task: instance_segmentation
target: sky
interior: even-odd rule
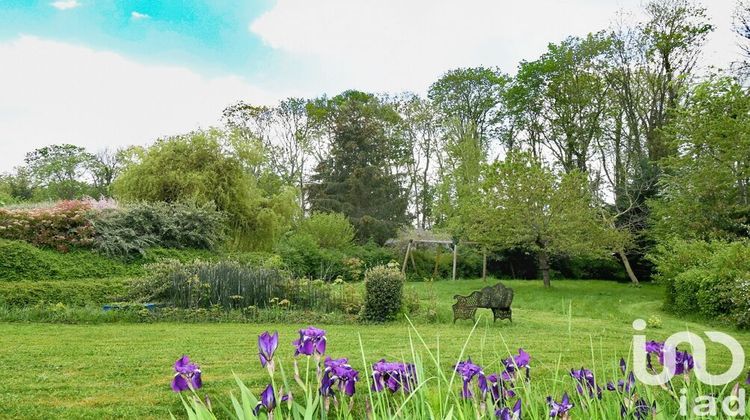
[[[271,105],[284,97],[313,97],[323,94],[334,95],[348,88],[377,92],[425,92],[431,83],[453,67],[496,66],[512,75],[521,59],[533,60],[543,53],[548,43],[607,28],[620,10],[638,14],[642,0],[200,0],[0,0],[0,174],[22,164],[25,153],[48,144],[73,143],[94,152],[133,144],[146,145],[161,137],[219,124],[222,109],[237,101]],[[705,0],[704,4],[717,30],[710,37],[701,65],[723,67],[740,57],[736,39],[730,29],[735,0]]]

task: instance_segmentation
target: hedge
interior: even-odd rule
[[[665,305],[666,309],[679,314],[696,314],[707,318],[724,319],[732,322],[741,327],[750,327],[750,321],[747,316],[750,305],[750,295],[747,288],[750,283],[750,242],[745,241],[727,242],[716,241],[712,242],[698,241],[673,241],[658,246],[651,258],[656,265],[658,281],[664,284],[666,289]]]
[[[126,296],[130,281],[126,279],[95,279],[97,280],[87,279],[83,280],[59,281],[34,281],[0,282],[0,303],[9,306],[26,306],[44,303],[62,303],[66,305],[77,306],[99,305],[110,302],[121,301]]]

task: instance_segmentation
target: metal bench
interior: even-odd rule
[[[493,314],[493,322],[499,319],[509,319],[512,323],[512,314],[511,305],[514,293],[512,289],[505,286],[500,282],[493,286],[488,286],[467,296],[455,295],[456,303],[452,305],[454,316],[454,322],[459,319],[468,319],[475,320],[475,313],[478,308],[487,308],[492,310]]]

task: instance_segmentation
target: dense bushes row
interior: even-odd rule
[[[83,201],[62,201],[49,207],[5,209],[0,208],[0,238],[25,241],[36,246],[53,248],[63,252],[79,248],[92,248],[108,256],[131,258],[144,255],[146,249],[154,247],[171,248],[214,249],[223,242],[225,231],[225,221],[223,215],[211,206],[180,203],[144,203],[120,206],[108,201],[105,206],[93,200]]]
[[[46,303],[55,304],[61,303],[67,305],[81,306],[96,305],[122,300],[128,293],[130,281],[123,279],[100,279],[96,281],[79,280],[67,281],[40,281],[0,282],[0,304],[11,306],[28,306]]]
[[[0,238],[26,241],[34,245],[54,248],[60,251],[66,251],[72,247],[87,247],[92,245],[94,240],[94,231],[90,216],[92,209],[88,203],[81,201],[62,201],[51,207],[11,209],[0,208]]]
[[[4,240],[0,239],[0,281],[15,281],[28,280],[32,281],[51,280],[67,280],[88,278],[127,277],[139,276],[145,274],[144,265],[166,259],[176,259],[182,261],[191,261],[197,258],[207,259],[220,258],[218,254],[205,250],[185,250],[152,248],[146,251],[143,256],[127,263],[119,259],[110,258],[87,249],[74,249],[64,254],[51,249],[39,248],[25,242]]]
[[[142,203],[115,210],[109,210],[98,213],[92,217],[93,227],[95,234],[93,244],[95,249],[108,256],[132,258],[139,255],[143,256],[148,248],[154,247],[184,249],[214,249],[220,245],[224,238],[224,217],[211,206],[207,205],[201,206],[191,204],[163,203]]]
[[[185,263],[174,260],[166,260],[149,266],[149,275],[133,283],[129,297],[132,300],[164,303],[173,307],[189,309],[219,307],[225,309],[262,309],[272,307],[314,310],[325,312],[338,311],[350,313],[358,313],[362,304],[358,302],[358,294],[355,287],[338,282],[334,284],[319,281],[293,279],[285,271],[272,267],[259,267],[228,260],[214,262],[196,261]]]
[[[665,244],[658,245],[652,258],[657,268],[657,280],[666,284],[666,303],[667,309],[684,314],[696,314],[710,318],[728,320],[744,328],[750,327],[750,243],[743,241],[733,242],[673,241]]]

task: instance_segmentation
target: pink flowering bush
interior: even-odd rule
[[[56,203],[51,207],[45,208],[17,209],[0,209],[0,238],[25,241],[40,247],[50,247],[66,253],[71,247],[91,247],[94,237],[94,230],[89,215],[91,208],[90,204],[75,200],[67,200]]]

